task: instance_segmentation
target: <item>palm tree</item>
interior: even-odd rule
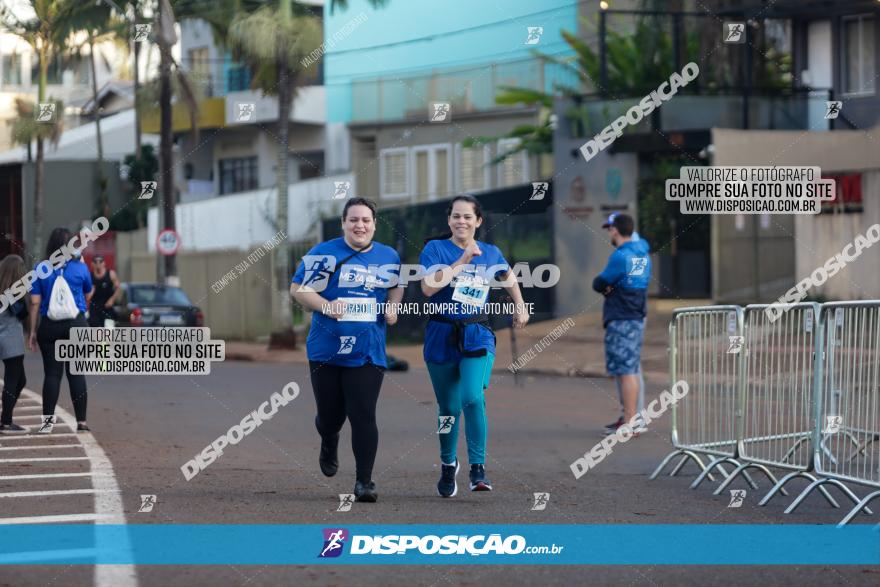
[[[95,119],[97,162],[97,174],[99,186],[98,205],[98,215],[110,216],[109,201],[107,195],[108,180],[104,175],[103,141],[101,131],[101,110],[98,104],[98,95],[96,53],[96,45],[105,41],[125,36],[127,24],[119,18],[123,15],[114,15],[110,5],[102,2],[76,4],[65,24],[72,40],[85,32],[85,39],[78,44],[71,40],[69,44],[69,53],[81,54],[84,48],[88,47],[91,76],[92,100],[95,111]]]
[[[141,23],[140,19],[148,7],[152,8],[152,0],[129,0],[123,4],[126,15],[130,17],[131,22],[130,35],[128,42],[133,59],[132,77],[133,83],[135,130],[135,160],[141,159],[141,137],[140,118],[141,112],[139,106],[140,76],[140,53],[142,45],[146,45],[146,41],[135,41],[135,25]]]
[[[67,35],[66,21],[75,4],[75,0],[30,0],[26,3],[33,11],[33,16],[23,19],[13,13],[6,5],[0,6],[0,20],[6,29],[26,41],[33,49],[38,61],[39,76],[37,102],[45,104],[49,63],[63,52]],[[33,135],[36,140],[36,161],[34,187],[34,233],[32,241],[35,257],[39,258],[42,247],[44,168],[44,142],[47,136],[60,135],[61,127],[37,131]],[[56,104],[55,121],[50,124],[40,123],[49,126],[59,125],[62,111]]]
[[[289,123],[293,101],[300,81],[315,65],[304,65],[304,58],[320,45],[322,40],[321,20],[312,14],[307,7],[291,0],[279,0],[267,4],[252,12],[241,12],[234,17],[229,27],[229,42],[236,56],[248,63],[255,72],[254,84],[266,94],[276,95],[278,99],[279,146],[276,173],[277,194],[275,228],[286,235],[288,228],[288,183]],[[289,274],[289,249],[285,238],[284,245],[276,248],[276,261],[272,264],[271,285],[273,296],[280,290],[279,273]],[[347,0],[330,0],[331,14],[336,8],[347,9]],[[369,0],[373,7],[384,6],[388,0]],[[280,318],[287,322],[287,316],[284,310]]]
[[[159,187],[161,194],[163,225],[166,229],[175,229],[175,192],[173,182],[172,159],[173,136],[172,121],[172,67],[177,73],[177,79],[181,92],[181,96],[186,103],[189,111],[192,130],[196,141],[198,141],[198,106],[195,94],[183,70],[170,53],[178,37],[174,31],[175,13],[170,0],[158,0],[157,25],[153,37],[160,51],[159,87],[160,125],[160,173]],[[196,18],[208,21],[215,30],[219,29],[222,17],[227,14],[229,1],[210,2],[206,0],[182,0],[173,5],[178,9],[177,14],[181,19]],[[164,276],[166,281],[177,278],[176,255],[166,255],[164,259]],[[162,281],[163,267],[157,264],[157,281]]]
[[[586,88],[598,88],[601,68],[599,56],[588,44],[569,31],[561,30],[561,35],[572,51],[571,55],[562,56],[548,55],[536,50],[532,53],[545,64],[552,64],[578,81],[578,85],[556,84],[550,93],[539,89],[510,86],[501,86],[495,102],[501,105],[523,104],[540,107],[540,120],[538,124],[527,124],[518,126],[503,137],[520,139],[518,146],[494,158],[489,164],[497,164],[513,154],[524,151],[532,155],[544,155],[553,153],[553,133],[555,122],[552,112],[555,95],[578,99]],[[665,79],[672,61],[673,48],[670,36],[656,30],[656,23],[641,19],[631,34],[622,34],[612,30],[607,31],[606,50],[607,59],[605,93],[613,97],[639,95],[654,89]],[[686,56],[698,56],[696,33],[692,33],[685,38]],[[502,137],[476,137],[464,140],[464,147],[495,141]],[[585,123],[585,112],[574,109],[570,113]]]
[[[275,229],[285,235],[285,245],[277,247],[275,261],[271,264],[270,279],[273,323],[288,322],[286,296],[280,306],[275,295],[280,291],[279,272],[287,275],[289,271],[287,256],[286,236],[288,229],[288,183],[289,120],[298,80],[305,70],[300,63],[305,56],[321,43],[321,30],[320,19],[310,15],[303,6],[297,4],[295,13],[291,0],[280,0],[277,6],[265,6],[250,14],[242,13],[235,17],[229,28],[229,39],[235,54],[249,63],[255,72],[254,83],[266,94],[276,94],[278,101],[278,136],[279,144],[276,169],[276,183],[277,193],[275,223]]]

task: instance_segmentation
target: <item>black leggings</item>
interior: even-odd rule
[[[7,425],[12,423],[12,413],[20,394],[26,383],[25,369],[23,364],[24,356],[12,357],[7,359],[3,359],[4,369],[4,386],[2,396],[2,412],[0,412],[0,424]]]
[[[70,363],[55,360],[55,340],[65,340],[70,338],[70,327],[89,327],[83,314],[79,314],[76,318],[69,320],[53,321],[42,315],[37,332],[37,340],[42,354],[44,370],[44,379],[42,392],[43,398],[43,415],[54,415],[60,392],[61,380],[66,368],[67,377],[77,422],[86,422],[87,404],[87,389],[85,375],[70,374]]]
[[[352,448],[356,463],[356,479],[365,483],[371,480],[373,467],[378,445],[378,431],[376,421],[376,408],[379,394],[384,375],[384,369],[371,364],[366,364],[360,367],[342,367],[329,364],[310,361],[310,375],[317,406],[316,426],[322,438],[331,437],[339,433],[347,416],[352,428]]]

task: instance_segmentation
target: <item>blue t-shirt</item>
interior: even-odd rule
[[[399,273],[400,258],[395,249],[375,241],[368,251],[357,253],[341,237],[315,245],[302,259],[291,282],[310,287],[330,302],[340,298],[347,303],[352,313],[339,320],[314,311],[306,345],[308,360],[348,367],[357,367],[368,363],[387,368],[385,348],[386,330],[384,315],[375,304],[386,304],[389,286],[396,286]],[[346,262],[340,267],[336,266],[342,261]]]
[[[432,304],[455,304],[452,312],[443,312],[443,316],[453,319],[461,319],[471,317],[482,312],[479,306],[453,300],[456,286],[463,288],[464,293],[472,296],[480,292],[468,291],[464,282],[476,278],[482,279],[484,284],[507,272],[511,268],[497,246],[477,241],[482,254],[473,258],[468,267],[464,269],[445,287],[433,295],[428,302]],[[426,324],[423,352],[424,360],[429,363],[460,362],[463,353],[449,340],[455,326],[451,324],[431,320]],[[449,239],[429,241],[421,253],[419,261],[428,274],[432,274],[446,266],[452,265],[460,258],[464,250]],[[484,350],[489,353],[495,353],[495,336],[491,329],[483,324],[473,323],[464,325],[462,335],[462,345],[464,353],[471,353]],[[484,305],[488,296],[487,292],[481,299]]]
[[[72,260],[59,269],[54,271],[47,277],[43,278],[39,277],[41,272],[37,271],[38,278],[31,285],[31,295],[37,295],[41,296],[39,312],[41,316],[47,315],[52,288],[58,275],[63,275],[71,290],[76,306],[81,312],[85,313],[87,308],[85,295],[91,292],[93,288],[90,272],[84,261]],[[35,266],[35,272],[40,265],[44,264],[51,268],[47,261],[43,261]]]

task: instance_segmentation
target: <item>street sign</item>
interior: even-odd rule
[[[167,256],[176,254],[180,247],[180,236],[174,229],[166,229],[161,231],[157,237],[156,244],[157,251],[162,255]]]

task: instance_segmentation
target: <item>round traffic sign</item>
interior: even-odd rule
[[[174,229],[164,229],[157,235],[156,245],[157,251],[161,254],[167,256],[174,255],[179,250],[181,242],[179,234]]]

